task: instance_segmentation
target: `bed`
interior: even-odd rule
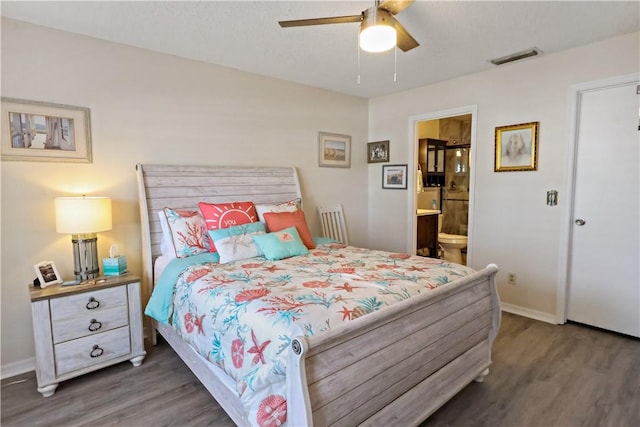
[[[500,324],[500,307],[495,285],[496,265],[490,265],[479,271],[465,271],[464,267],[404,254],[392,254],[324,242],[309,253],[279,261],[261,260],[247,264],[225,263],[224,274],[231,274],[236,264],[246,269],[276,270],[290,265],[313,276],[324,262],[331,264],[330,279],[347,286],[358,272],[352,268],[342,270],[333,268],[336,257],[349,259],[352,265],[360,266],[359,258],[372,258],[380,270],[391,264],[401,272],[399,280],[407,283],[406,271],[429,270],[445,270],[452,274],[428,291],[418,291],[415,296],[398,298],[396,302],[343,322],[317,333],[301,333],[290,338],[284,351],[279,353],[278,366],[282,366],[281,383],[284,378],[284,401],[277,402],[286,409],[286,425],[292,426],[417,425],[473,380],[481,381],[487,374],[491,361],[491,349]],[[295,167],[234,167],[137,164],[137,171],[143,242],[143,298],[148,300],[158,279],[154,274],[154,263],[161,254],[162,227],[157,213],[164,208],[193,209],[202,201],[214,203],[249,200],[257,204],[274,204],[302,198]],[[243,392],[247,383],[239,390],[237,378],[223,369],[223,363],[212,363],[185,338],[186,334],[165,322],[149,318],[146,324],[153,342],[158,333],[168,342],[237,425],[280,425],[285,419],[270,407],[258,417],[247,409]],[[255,347],[246,348],[244,354],[263,364]],[[333,299],[328,305],[343,297],[330,296],[322,289],[313,294]],[[255,344],[266,342],[266,338],[251,336]],[[217,267],[209,262],[204,264],[209,271]],[[189,316],[189,323],[190,331],[197,329]],[[180,308],[177,303],[172,309],[175,316]],[[327,271],[322,271],[322,277],[329,277]],[[215,278],[223,274],[216,270]]]

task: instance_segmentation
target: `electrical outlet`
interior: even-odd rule
[[[512,285],[516,285],[516,275],[513,273],[509,273],[508,276],[508,284]]]

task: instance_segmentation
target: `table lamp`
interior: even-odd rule
[[[74,258],[74,273],[77,280],[83,281],[99,277],[99,267],[97,251],[97,232],[112,230],[111,198],[105,197],[83,197],[59,197],[55,199],[56,229],[58,233],[72,234],[72,239]]]

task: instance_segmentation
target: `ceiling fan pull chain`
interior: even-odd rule
[[[393,78],[394,83],[397,82],[397,47],[395,47],[394,50],[394,80]]]

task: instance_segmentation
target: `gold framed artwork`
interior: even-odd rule
[[[536,171],[537,169],[539,122],[530,122],[521,124],[497,127],[495,129],[495,161],[494,172],[522,171]]]
[[[91,163],[92,159],[90,123],[90,112],[89,108],[8,98],[2,97],[1,102],[1,117],[2,133],[0,139],[2,160],[76,162]]]
[[[389,162],[389,140],[382,141],[372,142],[367,144],[367,163]]]
[[[319,132],[319,167],[339,167],[348,168],[350,167],[351,143],[351,137],[347,135],[343,135],[323,132]]]

